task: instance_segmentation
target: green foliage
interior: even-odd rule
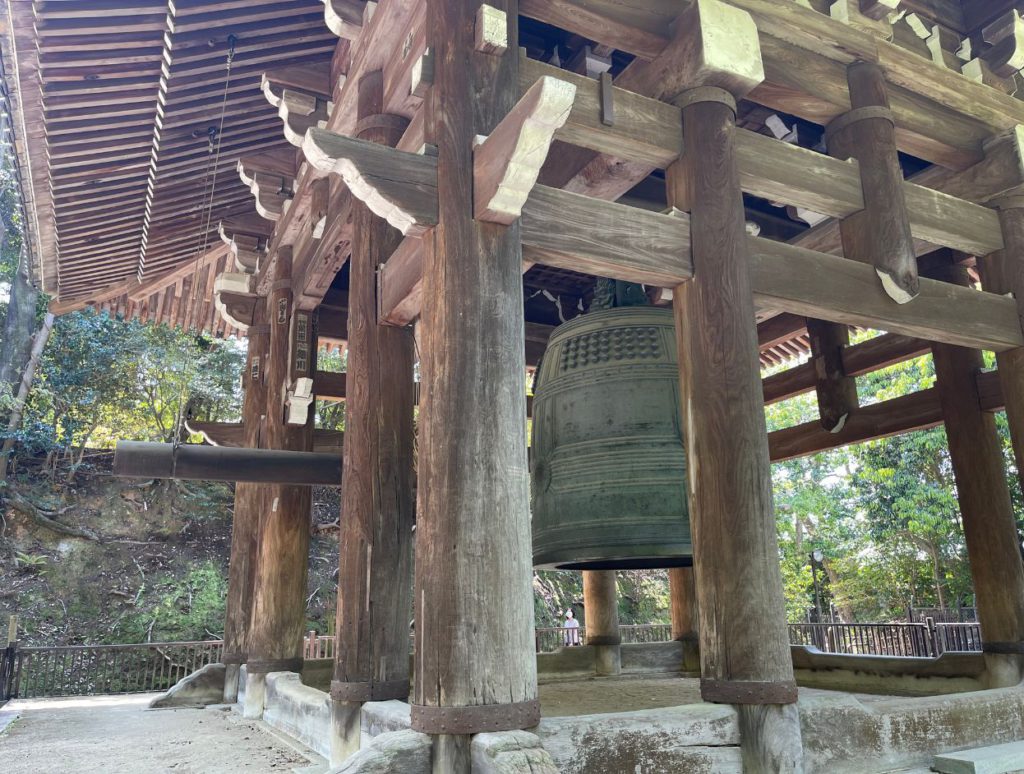
[[[781,561],[789,620],[803,620],[814,607],[814,588],[810,556],[817,548],[824,556],[818,575],[825,612],[833,605],[843,620],[871,621],[903,617],[907,607],[949,607],[972,604],[971,580],[950,457],[943,427],[834,450],[772,466]],[[929,355],[857,379],[860,401],[863,406],[934,386],[934,369]],[[818,419],[813,393],[768,407],[766,415],[770,430]],[[1015,507],[1020,521],[1022,505],[1004,417],[997,423],[1011,471]]]
[[[147,324],[86,310],[58,318],[44,354],[18,438],[28,452],[110,446],[119,438],[154,441],[172,441],[178,433],[186,409],[197,419],[215,421],[236,419],[240,402],[239,375],[245,356],[237,345],[161,325]]]
[[[196,640],[204,639],[222,632],[227,582],[222,570],[212,562],[207,561],[199,565],[190,567],[182,574],[166,574],[145,585],[137,603],[137,609],[122,619],[113,634],[112,641],[129,642]]]

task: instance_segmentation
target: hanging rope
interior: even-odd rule
[[[181,301],[187,304],[186,326],[192,333],[201,330],[201,323],[198,319],[205,290],[199,288],[200,267],[208,249],[211,223],[219,169],[224,124],[237,37],[230,33],[227,38],[228,50],[225,63],[225,76],[218,125],[209,127],[207,131],[208,145],[208,154],[203,186],[204,193],[189,298]],[[184,418],[184,398],[187,376],[194,365],[195,350],[192,349],[186,364],[177,402],[177,414],[173,441],[175,445],[179,444]]]

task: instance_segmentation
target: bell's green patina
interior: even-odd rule
[[[684,566],[693,563],[686,489],[686,462],[680,420],[677,354],[672,311],[649,306],[621,305],[590,312],[558,327],[551,336],[538,376],[534,399],[531,471],[532,485],[534,566],[564,569],[629,569]],[[597,297],[610,295],[599,283]]]

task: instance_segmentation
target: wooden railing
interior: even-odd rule
[[[857,624],[835,623],[801,623],[789,625],[791,644],[809,646],[828,653],[914,657],[936,657],[947,651],[981,651],[981,629],[978,623],[937,623],[930,618],[920,623],[877,623]]]
[[[303,658],[307,660],[334,658],[336,638],[334,636],[320,635],[314,630],[310,630],[303,641]]]
[[[222,641],[197,641],[189,642],[41,647],[16,647],[11,651],[7,688],[8,698],[25,698],[163,691],[174,685],[177,681],[205,665],[219,661],[223,647]]]

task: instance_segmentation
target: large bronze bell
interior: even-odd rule
[[[678,361],[671,310],[647,306],[628,306],[592,311],[558,327],[551,336],[538,374],[534,398],[531,461],[534,565],[539,568],[586,570],[674,567],[693,564],[686,486],[686,460],[680,423]]]

